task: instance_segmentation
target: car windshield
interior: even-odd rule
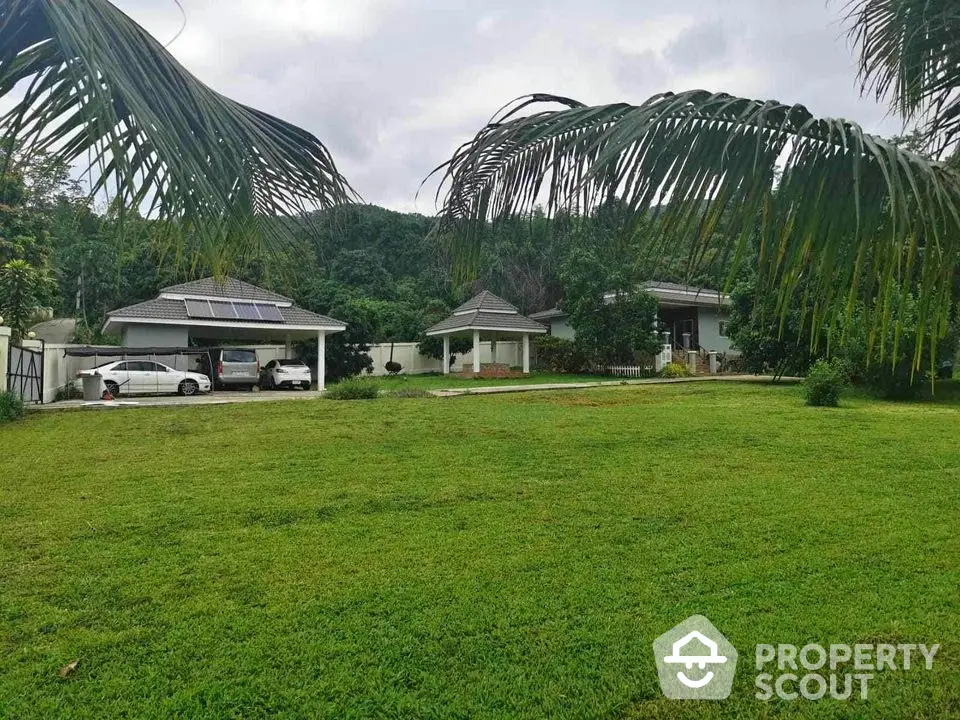
[[[256,363],[257,359],[256,352],[247,350],[224,350],[222,356],[222,362]]]
[[[304,367],[305,365],[302,361],[293,359],[279,359],[276,364],[283,366],[297,366]]]

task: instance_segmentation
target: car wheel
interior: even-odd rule
[[[304,382],[301,386],[303,390],[308,391],[309,391],[311,386],[309,382]]]
[[[178,389],[179,394],[183,396],[191,396],[196,395],[199,391],[199,385],[193,380],[188,379],[181,382]]]
[[[119,385],[113,381],[105,381],[104,385],[106,389],[104,396],[108,393],[115,398],[119,395],[120,391]]]

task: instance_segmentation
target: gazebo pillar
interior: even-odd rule
[[[443,355],[442,359],[443,367],[442,371],[445,376],[450,373],[450,335],[443,335]]]
[[[494,337],[491,341],[491,361],[495,366],[498,360],[497,351],[497,342]]]
[[[473,330],[473,370],[474,374],[480,374],[480,334],[479,330]]]
[[[317,385],[318,391],[324,391],[325,387],[325,332],[321,331],[318,334]]]
[[[522,362],[523,374],[530,374],[530,338],[529,334],[525,333],[522,336],[522,351],[523,355]]]
[[[292,359],[292,338],[290,333],[286,333],[284,340],[285,358]]]

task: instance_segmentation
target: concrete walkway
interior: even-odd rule
[[[622,380],[522,385],[511,385],[455,388],[432,390],[429,394],[439,397],[524,392],[581,389],[622,386],[706,382],[727,382],[774,383],[772,376],[748,375],[712,375],[670,379],[664,378],[623,379]],[[781,377],[778,382],[788,384],[799,382],[802,378],[792,377]]]

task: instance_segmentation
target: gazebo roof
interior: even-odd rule
[[[449,317],[426,330],[428,336],[453,334],[459,332],[476,330],[509,333],[547,333],[546,327],[520,314],[516,307],[488,291],[483,291],[453,311]]]
[[[483,311],[500,313],[519,314],[518,309],[508,302],[488,291],[484,290],[454,310],[453,315],[465,314],[471,311]]]

